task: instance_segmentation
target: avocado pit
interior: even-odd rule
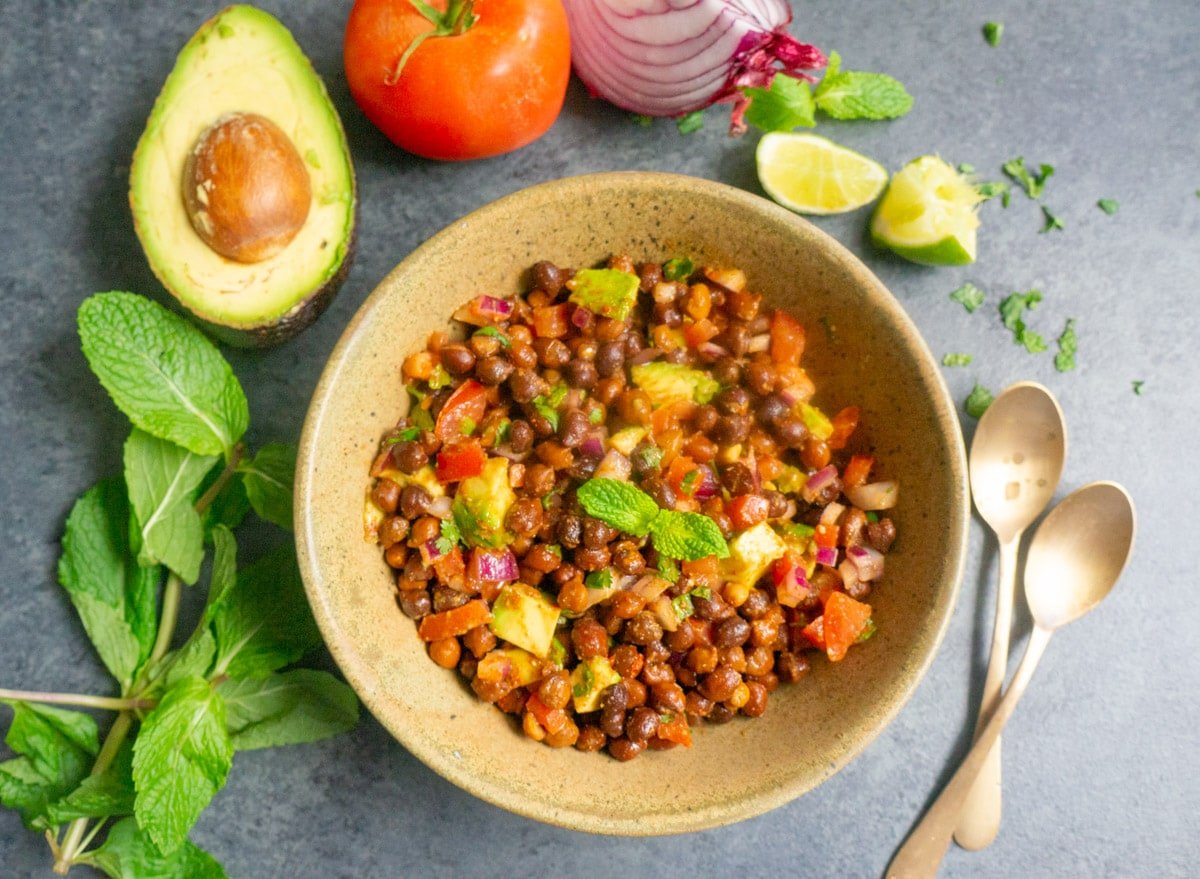
[[[185,162],[182,185],[185,208],[194,231],[211,249],[223,257],[243,264],[264,261],[282,251],[306,223],[311,203],[311,185],[307,167],[287,134],[268,118],[252,113],[231,113],[219,119],[201,134]]]

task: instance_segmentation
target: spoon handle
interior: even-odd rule
[[[961,808],[988,754],[1025,690],[1053,632],[1035,625],[1020,665],[1010,685],[952,778],[894,857],[886,872],[887,879],[927,879],[935,876],[948,848]]]
[[[1021,535],[1017,534],[1000,543],[999,574],[991,649],[975,731],[976,740],[1000,698],[1007,667],[1014,598],[1016,587],[1017,554]],[[954,834],[955,842],[969,850],[980,850],[993,842],[999,830],[1002,808],[1001,761],[1001,745],[998,738],[990,751],[964,804]]]

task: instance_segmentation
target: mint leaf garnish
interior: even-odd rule
[[[45,820],[48,805],[73,790],[86,776],[99,747],[96,723],[88,714],[49,706],[9,700],[0,700],[13,709],[13,719],[5,739],[7,746],[19,756],[0,764],[0,803],[19,812],[25,824],[32,829],[42,829],[49,826]]]
[[[961,304],[968,312],[973,313],[983,304],[985,297],[984,292],[968,281],[948,295],[951,299]]]
[[[997,47],[1000,43],[1002,38],[1004,27],[1002,22],[989,21],[983,25],[983,34],[986,41],[991,47]]]
[[[631,484],[612,479],[591,479],[578,488],[577,497],[587,513],[622,531],[641,538],[649,533],[651,525],[659,513],[659,506],[649,495]]]
[[[728,546],[715,522],[707,516],[697,513],[662,510],[650,526],[655,549],[661,554],[686,561],[700,559],[712,555],[722,558],[729,557]]]
[[[791,131],[798,127],[813,127],[815,123],[814,115],[815,105],[811,90],[807,82],[794,78],[778,72],[773,78],[769,88],[748,87],[741,90],[752,100],[745,113],[745,122],[768,132],[777,131]]]
[[[1056,369],[1060,372],[1065,372],[1076,368],[1075,355],[1077,351],[1077,339],[1075,329],[1075,319],[1068,319],[1062,334],[1057,338],[1058,351],[1054,361]]]
[[[113,879],[143,879],[147,877],[186,877],[190,879],[228,879],[225,871],[213,857],[187,840],[171,854],[163,854],[145,833],[139,828],[135,819],[131,817],[120,821],[109,830],[104,843],[89,856],[90,863]]]
[[[870,119],[877,120],[894,118],[905,115],[912,107],[913,99],[902,84],[892,77],[885,74],[840,70],[840,56],[834,51],[830,56],[829,68],[814,94],[816,107],[833,118],[846,120],[857,119]]]
[[[226,720],[232,746],[238,751],[318,741],[351,729],[358,720],[358,700],[347,686],[326,672],[308,669],[296,669],[267,676],[225,681],[217,689],[226,706]]]
[[[994,397],[991,391],[981,385],[976,384],[968,396],[965,402],[965,407],[967,414],[976,419],[980,418],[993,401]]]
[[[476,336],[491,337],[496,339],[502,347],[507,348],[511,347],[511,340],[495,326],[485,326],[475,331],[472,335]]]
[[[274,443],[263,446],[251,460],[242,462],[239,467],[250,504],[260,517],[286,530],[292,530],[293,508],[293,486],[296,462],[296,448],[290,444]]]
[[[1097,201],[1097,207],[1110,216],[1118,212],[1119,208],[1119,204],[1115,199],[1102,198]]]

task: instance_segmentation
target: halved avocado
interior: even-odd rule
[[[272,16],[251,6],[230,6],[205,23],[184,46],[157,99],[133,158],[129,193],[135,227],[151,267],[166,289],[218,338],[243,348],[276,344],[305,328],[326,308],[347,274],[354,250],[356,202],[355,177],[341,121],[319,77],[287,29]]]

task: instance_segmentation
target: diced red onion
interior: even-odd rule
[[[793,16],[786,0],[643,0],[638,4],[625,0],[566,0],[574,69],[591,93],[634,113],[656,116],[675,116],[703,108],[717,102],[734,101],[730,130],[738,134],[745,129],[742,117],[748,101],[738,89],[745,86],[768,87],[778,68],[800,78],[811,79],[804,71],[823,68],[827,61],[818,48],[798,42],[785,31]]]
[[[803,570],[798,565],[792,564],[783,569],[777,567],[774,581],[776,596],[780,604],[789,607],[796,607],[808,594],[811,589]]]
[[[508,300],[486,295],[476,298],[476,304],[478,309],[481,313],[498,317],[505,318],[511,315],[513,310],[513,303]]]
[[[884,569],[884,558],[883,554],[868,546],[851,546],[846,549],[847,558],[856,567],[859,580],[869,582],[877,579],[883,575]]]
[[[430,564],[439,559],[444,555],[439,548],[436,540],[427,540],[421,547],[421,554],[426,565]]]
[[[450,518],[452,509],[452,499],[447,496],[439,496],[431,500],[427,506],[427,512],[431,515],[443,520]]]
[[[633,365],[639,365],[651,362],[661,356],[663,352],[660,348],[654,347],[647,347],[640,351],[627,361]]]
[[[590,310],[582,306],[574,305],[570,318],[572,324],[579,329],[584,329],[590,326],[594,321],[594,315]]]
[[[515,452],[508,443],[494,447],[490,451],[497,455],[514,462],[522,462],[529,456],[530,451],[519,453]]]
[[[854,505],[866,511],[891,509],[898,502],[898,482],[894,480],[886,480],[845,489],[846,495]]]
[[[661,577],[651,574],[647,574],[638,579],[630,589],[644,599],[648,603],[660,596],[670,585],[668,581]]]
[[[833,547],[818,547],[815,556],[817,563],[828,567],[832,567],[836,566],[837,558],[837,550]]]
[[[519,571],[516,557],[510,549],[489,549],[478,547],[471,551],[468,570],[471,579],[483,582],[510,582],[519,578]]]
[[[664,630],[670,632],[677,631],[679,624],[679,620],[671,600],[667,595],[660,595],[649,605]]]
[[[748,340],[747,349],[747,353],[759,353],[769,351],[770,343],[770,338],[769,334],[754,335]]]
[[[717,344],[710,341],[706,341],[697,346],[696,350],[704,359],[713,361],[728,357],[730,352],[725,348]]]
[[[602,458],[605,454],[604,443],[602,434],[594,431],[586,436],[579,447],[582,454],[593,458]]]
[[[695,499],[701,501],[711,499],[719,494],[720,486],[711,468],[706,465],[701,465],[696,469],[700,474],[692,494]]]
[[[834,502],[827,505],[822,512],[819,520],[821,524],[830,525],[836,524],[838,520],[846,508],[841,504]]]
[[[615,575],[611,586],[603,589],[587,588],[587,603],[585,609],[596,605],[608,599],[618,591],[628,588],[634,582],[635,578],[629,575]]]
[[[606,478],[621,481],[628,481],[632,471],[631,461],[617,449],[611,449],[604,455],[592,478]]]
[[[512,315],[514,307],[512,301],[486,295],[482,295],[475,298],[471,302],[455,311],[453,315],[455,319],[469,324],[478,326],[506,320]]]
[[[798,403],[810,400],[815,392],[815,387],[810,381],[807,383],[796,383],[788,386],[779,391],[779,395],[783,401],[790,406],[794,406]]]
[[[859,575],[857,567],[848,559],[842,561],[837,570],[842,579],[843,588],[848,591],[853,589],[861,579]]]
[[[821,492],[837,478],[837,469],[832,465],[828,465],[814,473],[808,478],[801,491],[801,495],[806,502],[810,503],[814,502]]]

